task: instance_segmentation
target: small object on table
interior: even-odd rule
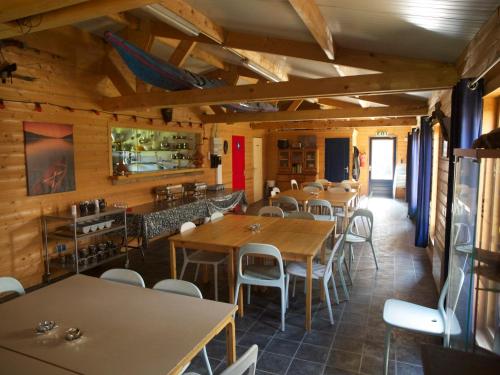
[[[261,224],[257,223],[249,225],[249,227],[248,227],[253,233],[260,232],[261,228]]]
[[[78,328],[69,328],[65,333],[65,339],[68,341],[73,341],[78,339],[81,338],[82,334],[82,331]]]
[[[74,203],[71,207],[71,212],[72,216],[77,216],[77,208],[75,204]]]
[[[48,332],[57,327],[56,322],[54,321],[48,321],[44,320],[44,321],[39,322],[36,328],[36,332],[39,333],[44,333]]]

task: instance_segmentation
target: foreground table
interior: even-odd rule
[[[67,375],[78,374],[78,373],[64,369],[58,367],[44,362],[7,349],[0,348],[0,373],[11,375],[26,375],[30,374],[43,375]]]
[[[126,285],[81,275],[77,275],[0,305],[0,346],[30,357],[67,370],[87,374],[177,374],[215,336],[226,327],[228,363],[233,363],[235,359],[235,330],[233,317],[236,307],[232,305]],[[59,328],[42,335],[35,334],[34,329],[40,320],[55,320]],[[71,327],[82,329],[83,337],[73,342],[64,341],[64,331]]]
[[[305,262],[307,266],[306,285],[306,311],[305,326],[307,330],[311,330],[312,290],[312,263],[315,256],[321,251],[321,259],[325,258],[324,244],[326,240],[335,229],[335,222],[324,222],[245,215],[226,215],[223,219],[202,225],[193,230],[170,237],[170,250],[171,278],[177,278],[176,261],[176,247],[228,253],[228,281],[230,302],[234,303],[235,269],[238,251],[241,246],[251,242],[272,244],[279,249],[284,260]],[[253,233],[247,226],[257,223],[261,225],[260,232]],[[243,298],[241,289],[239,302],[241,314],[243,311]]]
[[[302,205],[306,210],[308,201],[314,199],[323,199],[329,201],[332,206],[341,207],[343,208],[344,212],[348,212],[348,208],[352,203],[357,195],[357,191],[343,192],[339,192],[321,191],[317,193],[312,193],[306,192],[302,190],[286,190],[275,196],[269,198],[271,203],[275,200],[279,199],[280,196],[289,196],[295,198],[301,206]],[[348,220],[343,220],[343,229],[346,229],[348,224]]]

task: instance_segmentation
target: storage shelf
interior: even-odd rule
[[[78,266],[79,272],[84,272],[91,269],[105,264],[121,258],[126,257],[127,253],[125,252],[121,253],[120,253],[94,263]],[[73,264],[63,265],[59,263],[55,262],[51,264],[51,268],[64,270],[70,272],[76,272],[76,266]]]
[[[95,236],[102,235],[116,231],[125,229],[125,225],[114,225],[108,228],[87,233],[88,234],[80,233],[76,235],[77,239],[81,239],[90,238]],[[74,238],[74,233],[68,227],[63,229],[57,230],[48,234],[51,238],[52,236],[62,238]]]

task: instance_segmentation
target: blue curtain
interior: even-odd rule
[[[415,240],[415,246],[422,247],[426,247],[428,243],[429,231],[430,198],[431,192],[432,168],[432,130],[431,119],[428,117],[422,117],[421,120],[419,146],[418,186],[417,199],[416,225]]]
[[[407,165],[408,172],[407,179],[407,190],[408,212],[408,216],[413,219],[416,216],[417,210],[418,170],[419,162],[419,130],[413,129],[408,138]]]
[[[484,94],[484,84],[483,79],[479,81],[475,89],[468,88],[469,79],[462,79],[453,89],[452,93],[451,124],[449,144],[448,143],[449,167],[447,196],[446,219],[445,242],[444,264],[445,266],[445,277],[447,272],[450,245],[451,225],[453,195],[454,177],[455,177],[453,151],[456,148],[470,148],[474,139],[475,139],[481,134],[483,109],[482,104],[482,98]]]

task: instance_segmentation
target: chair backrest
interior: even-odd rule
[[[354,212],[348,227],[347,233],[352,234],[366,238],[371,240],[372,236],[373,228],[373,215],[371,211],[366,209],[358,209]],[[357,232],[354,231],[354,225],[356,224]],[[362,225],[359,225],[360,221]]]
[[[348,182],[341,182],[340,186],[346,191],[351,191],[352,187],[351,186]]]
[[[278,206],[281,208],[285,211],[299,211],[299,206],[297,200],[294,198],[289,196],[281,195],[278,199]]]
[[[453,270],[449,274],[447,279],[441,291],[438,303],[438,309],[446,325],[447,323],[447,316],[444,304],[446,298],[448,298],[448,305],[453,312],[455,311],[457,306],[462,286],[463,286],[465,275],[461,267],[455,266]]]
[[[321,190],[324,190],[323,184],[319,182],[309,182],[305,184],[304,183],[304,187],[309,186],[313,186]]]
[[[295,179],[293,179],[290,181],[291,185],[291,189],[294,190],[299,190],[299,186],[297,180]]]
[[[254,281],[256,279],[254,277],[250,277],[243,275],[243,261],[246,256],[251,255],[260,255],[275,258],[277,262],[280,273],[280,278],[276,280],[284,279],[284,270],[282,258],[280,251],[274,246],[269,244],[251,243],[247,243],[240,248],[238,256],[238,264],[237,269],[238,279],[243,281],[248,280]]]
[[[16,279],[12,277],[0,277],[0,294],[5,293],[11,292],[16,293],[19,295],[24,295],[25,291],[21,283]]]
[[[283,218],[285,216],[283,211],[280,207],[276,206],[265,206],[261,208],[260,208],[258,212],[258,216],[262,216],[279,217]]]
[[[308,207],[308,211],[312,213],[316,213],[320,215],[329,215],[331,220],[332,218],[333,220],[333,210],[330,202],[326,200],[320,199],[313,199],[308,201],[307,205]]]
[[[225,370],[221,372],[221,375],[244,375],[242,374],[251,375],[255,375],[258,353],[258,345],[254,344],[234,363]]]
[[[317,179],[315,182],[322,184],[327,184],[330,182],[326,179]]]
[[[166,279],[158,282],[154,285],[152,289],[167,292],[198,298],[203,299],[202,294],[198,287],[194,284],[190,282],[184,280],[172,279]]]
[[[273,187],[272,191],[274,191],[275,193],[279,193],[282,191],[277,187]]]
[[[111,269],[103,273],[100,277],[102,279],[126,284],[133,285],[145,288],[145,283],[141,275],[135,271],[127,269],[121,269],[117,268],[115,269]]]
[[[210,217],[210,221],[216,221],[222,219],[224,216],[222,212],[217,211],[213,213],[212,213]]]
[[[196,225],[192,222],[186,222],[182,224],[180,228],[180,233],[182,233],[192,229],[196,228]]]
[[[319,187],[308,185],[310,186],[305,186],[303,187],[303,191],[309,193],[319,193],[321,190],[317,188]]]
[[[340,252],[343,251],[345,243],[345,234],[342,234],[342,235],[338,237],[332,250],[329,256],[326,264],[325,273],[324,277],[327,278],[330,276],[333,271],[333,261],[335,257],[335,256],[338,252],[340,257]]]
[[[299,211],[297,212],[292,212],[288,214],[284,217],[287,219],[296,219],[311,220],[315,220],[315,218],[313,214],[309,212]]]
[[[345,189],[343,187],[339,186],[332,186],[334,187],[329,187],[328,190],[330,192],[345,192]]]

